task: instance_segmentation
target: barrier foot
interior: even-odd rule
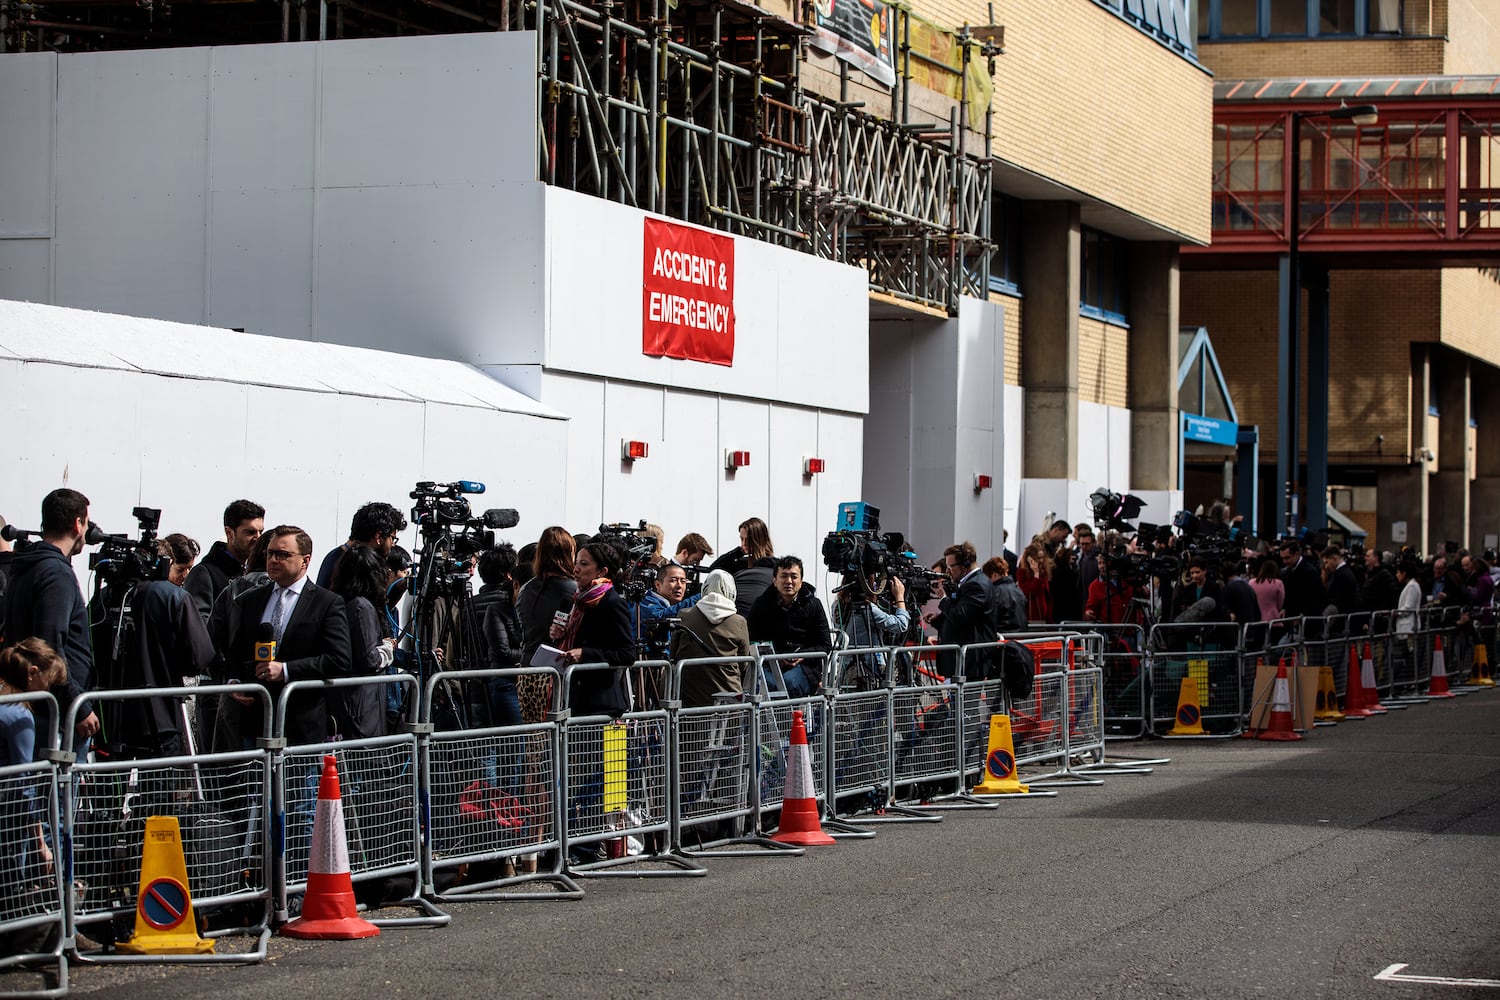
[[[876,831],[870,830],[830,814],[824,817],[821,824],[825,833],[837,840],[842,839],[874,839],[877,835]]]
[[[241,937],[253,937],[254,943],[250,950],[239,952],[212,953],[188,955],[184,954],[127,954],[116,951],[85,953],[76,951],[75,939],[70,939],[67,946],[75,962],[82,965],[234,965],[255,964],[266,959],[272,931],[269,919],[255,926],[222,928],[205,933],[203,938],[217,940]],[[30,994],[2,994],[6,997]]]
[[[1060,794],[1054,790],[1028,790],[1020,791],[989,793],[970,793],[982,801],[999,803],[1004,800],[1022,801],[1030,799],[1056,797]],[[1030,789],[1032,785],[1028,783],[1025,787]]]
[[[585,895],[583,888],[564,871],[523,874],[507,878],[457,886],[440,893],[429,890],[426,894],[431,898],[451,903],[476,902],[512,902],[578,900]],[[522,885],[547,884],[561,887],[550,891],[517,891]]]
[[[1122,762],[1111,762],[1107,761],[1080,764],[1075,769],[1076,773],[1085,774],[1112,775],[1125,775],[1129,774],[1142,775],[1153,774],[1153,767],[1127,764]]]
[[[1080,786],[1101,786],[1106,783],[1101,778],[1091,778],[1074,770],[1071,766],[1064,765],[1061,769],[1032,778],[1027,778],[1024,783],[1028,786],[1034,788],[1058,788]]]
[[[388,909],[414,909],[421,912],[422,916],[368,919],[368,922],[382,928],[443,927],[451,923],[452,917],[428,899],[419,894],[396,902],[381,904],[371,909],[362,905],[357,908],[360,913],[376,912]]]
[[[806,851],[804,847],[778,842],[761,834],[757,834],[709,842],[706,846],[693,849],[682,846],[677,847],[677,853],[690,858],[741,858],[796,857],[804,855]]]
[[[937,823],[943,820],[943,816],[895,803],[887,803],[870,814],[862,813],[857,814],[859,823]]]
[[[924,803],[923,808],[942,810],[979,810],[990,811],[998,809],[998,803],[981,798],[966,791],[962,791],[947,794]]]
[[[578,877],[630,877],[653,878],[676,877],[702,877],[708,873],[707,869],[688,856],[672,851],[648,855],[644,854],[607,859],[580,865],[567,864],[565,870],[568,874]],[[651,864],[666,866],[657,868],[639,868],[632,866]]]
[[[34,989],[26,989],[2,992],[0,998],[58,998],[66,996],[70,990],[68,963],[65,947],[69,942],[61,942],[61,924],[59,923],[59,941],[50,953],[30,955],[11,955],[0,958],[0,972],[41,977],[44,984],[51,977],[55,985],[48,987],[44,985]]]

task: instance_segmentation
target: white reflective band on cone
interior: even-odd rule
[[[317,802],[316,815],[309,864],[309,873],[337,875],[350,872],[341,800],[321,800]]]

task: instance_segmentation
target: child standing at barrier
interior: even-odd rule
[[[21,792],[19,801],[5,800],[1,817],[5,830],[24,833],[18,838],[15,876],[0,879],[0,883],[12,888],[30,883],[52,871],[52,853],[46,835],[44,818],[34,788],[27,785]],[[66,664],[48,643],[36,638],[28,638],[0,651],[0,695],[47,691],[50,687],[66,683]],[[35,758],[36,728],[33,703],[0,703],[0,767],[28,764]]]

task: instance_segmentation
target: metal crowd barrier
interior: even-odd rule
[[[8,847],[0,859],[0,970],[24,966],[37,975],[44,975],[48,967],[56,971],[52,986],[4,993],[8,997],[58,997],[69,990],[65,883],[67,868],[60,818],[58,767],[61,756],[57,743],[58,707],[54,698],[44,691],[0,696],[0,706],[19,706],[34,716],[36,740],[32,762],[15,763],[0,769],[0,830]]]
[[[964,784],[963,677],[945,678],[936,669],[938,661],[931,651],[936,647],[896,647],[888,658],[886,680],[891,692],[893,772],[892,805],[904,807],[902,802],[913,802],[924,809],[971,808],[989,810],[997,808],[997,803],[983,801],[969,795]]]
[[[554,669],[533,667],[449,672],[434,675],[426,681],[418,730],[424,840],[422,855],[424,897],[441,901],[497,901],[578,899],[584,892],[565,870],[561,786],[561,729],[557,709],[562,697],[559,673]],[[486,725],[438,730],[432,717],[440,685],[479,685],[486,691],[492,682],[530,675],[549,678],[553,693],[551,717],[547,722],[506,726]],[[513,868],[528,857],[533,860],[532,870],[504,874],[507,861]]]
[[[671,842],[672,786],[671,774],[672,738],[671,714],[664,708],[632,710],[615,719],[608,716],[573,717],[569,695],[572,680],[579,675],[623,669],[603,664],[570,665],[563,674],[562,787],[565,791],[565,847],[571,852],[580,849],[605,852],[604,858],[568,860],[567,871],[578,876],[702,876],[708,872],[699,863],[678,852]],[[633,668],[666,669],[668,665],[660,661],[639,661]],[[652,867],[629,867],[649,863]]]
[[[1159,732],[1174,722],[1183,679],[1192,676],[1197,682],[1201,718],[1210,739],[1235,736],[1242,731],[1249,707],[1245,695],[1242,640],[1239,625],[1219,623],[1175,623],[1154,625],[1149,634],[1148,644],[1152,657],[1152,728]]]
[[[1087,641],[1079,634],[1056,633],[1009,639],[1030,647],[1035,658],[1037,671],[1030,694],[1026,699],[1009,698],[1012,735],[1015,741],[1015,758],[1018,766],[1051,766],[1053,770],[1027,779],[1028,786],[1040,788],[1104,784],[1103,780],[1075,768],[1070,742],[1073,725],[1070,708],[1076,677],[1101,678],[1096,668],[1085,666],[1092,661],[1085,653]],[[1095,686],[1084,683],[1089,702],[1096,705],[1099,693]],[[1097,742],[1102,760],[1102,733]]]
[[[287,746],[286,721],[289,702],[298,692],[329,692],[375,687],[381,690],[381,704],[386,704],[385,689],[394,686],[404,687],[408,713],[417,711],[416,677],[399,673],[368,677],[294,681],[284,686],[276,704],[273,749],[275,831],[278,850],[274,851],[277,918],[287,918],[290,898],[301,894],[306,885],[319,782],[324,756],[331,753],[337,761],[350,869],[354,883],[388,879],[401,888],[405,898],[391,905],[416,909],[422,916],[370,920],[381,927],[446,925],[452,918],[420,895],[423,853],[417,726],[407,722],[386,736]]]
[[[268,804],[272,802],[271,703],[267,690],[257,684],[93,691],[88,700],[101,709],[104,703],[186,698],[195,694],[237,695],[258,702],[263,727],[254,747],[237,752],[117,759],[75,760],[76,725],[83,698],[71,705],[62,725],[63,754],[59,779],[63,792],[64,848],[67,853],[68,939],[71,944],[79,927],[89,927],[94,937],[111,944],[123,927],[133,927],[147,817],[177,817],[194,908],[213,927],[217,911],[228,911],[229,921],[249,920],[249,926],[212,928],[206,936],[218,939],[248,934],[253,940],[249,950],[198,955],[134,955],[117,952],[75,954],[81,962],[121,964],[242,964],[263,960],[270,933],[273,876]]]
[[[754,657],[681,659],[673,668],[669,709],[673,712],[672,769],[672,845],[677,852],[692,857],[746,857],[770,854],[793,857],[804,853],[802,848],[777,843],[762,835],[761,823],[765,768],[779,765],[780,789],[785,787],[786,753],[780,746],[768,747],[761,733],[764,718],[761,709],[765,684]],[[681,705],[682,676],[685,672],[725,667],[741,676],[741,692],[718,695],[712,705]],[[689,837],[698,845],[693,850],[686,847]]]
[[[1107,739],[1137,739],[1150,733],[1150,660],[1144,628],[1138,625],[1108,625],[1089,622],[1065,622],[1059,627],[1099,636],[1103,646],[1097,655],[1103,678],[1103,722]]]

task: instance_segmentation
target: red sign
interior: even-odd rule
[[[734,243],[731,237],[648,217],[644,221],[643,298],[643,350],[645,354],[732,366],[734,350]]]

